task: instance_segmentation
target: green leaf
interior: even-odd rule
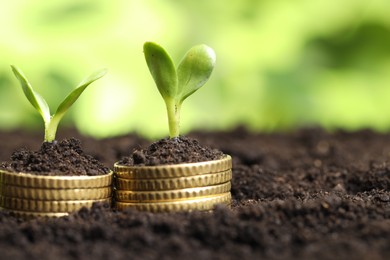
[[[146,61],[151,74],[157,86],[160,93],[164,99],[170,98],[173,99],[177,96],[177,77],[176,70],[172,61],[170,57],[164,49],[160,46],[155,43],[151,42],[146,42],[143,48]]]
[[[43,97],[33,90],[33,88],[24,75],[16,66],[11,65],[12,70],[16,77],[19,81],[26,97],[33,106],[41,115],[45,123],[48,123],[50,120],[50,110],[46,102]]]
[[[177,71],[179,88],[178,93],[180,93],[180,102],[183,102],[186,98],[192,94],[197,90],[204,85],[209,78],[213,70],[215,64],[216,56],[212,48],[211,48],[206,45],[202,44],[193,47],[189,50],[183,58],[178,67]]]
[[[53,116],[53,121],[58,122],[59,122],[66,112],[73,104],[90,84],[102,77],[107,73],[107,69],[102,69],[92,74],[87,78],[82,81],[77,88],[72,91],[62,102],[57,109],[57,110]]]

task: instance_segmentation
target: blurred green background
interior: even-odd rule
[[[110,70],[106,76],[89,87],[68,113],[58,128],[75,125],[83,134],[103,137],[134,132],[153,138],[169,135],[165,107],[145,63],[142,48],[144,41],[155,41],[165,47],[176,63],[193,44],[205,43],[213,48],[217,55],[217,64],[209,83],[183,103],[181,128],[183,134],[194,129],[229,129],[239,125],[245,125],[254,130],[265,131],[283,130],[309,125],[319,125],[327,129],[340,128],[351,130],[368,127],[383,131],[390,130],[390,0],[229,0],[166,1],[150,0],[76,0],[36,1],[20,0],[10,1],[0,0],[0,128],[10,130],[18,128],[44,129],[39,115],[27,101],[10,69],[9,64],[17,65],[28,78],[34,88],[46,98],[52,110],[84,77],[104,66]]]

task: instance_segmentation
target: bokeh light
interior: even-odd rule
[[[352,130],[367,127],[386,132],[390,126],[390,15],[390,2],[385,0],[301,0],[297,1],[235,0],[194,1],[120,0],[68,0],[46,1],[15,0],[2,1],[0,11],[0,55],[0,127],[4,129],[28,128],[39,129],[44,127],[38,114],[27,101],[8,65],[14,64],[22,70],[36,90],[44,96],[52,109],[87,75],[102,67],[109,68],[109,74],[89,87],[71,109],[60,126],[73,125],[85,134],[103,137],[134,132],[153,138],[169,135],[164,103],[157,90],[147,68],[141,48],[145,41],[155,41],[165,47],[176,63],[192,45],[204,43],[212,47],[217,54],[217,64],[209,83],[183,103],[181,128],[183,134],[193,129],[227,129],[243,124],[254,130],[267,131],[290,129],[307,125],[318,125],[328,129],[341,128]]]

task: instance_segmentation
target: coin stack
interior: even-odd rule
[[[67,215],[84,207],[91,207],[94,202],[111,202],[112,185],[111,187],[113,173],[97,176],[44,176],[21,173],[16,173],[4,171],[0,171],[0,207],[20,217],[59,217]]]
[[[157,212],[167,212],[201,210],[203,211],[212,210],[216,204],[222,203],[230,205],[231,201],[231,197],[232,161],[230,155],[225,155],[222,159],[218,160],[196,163],[190,163],[174,165],[148,166],[127,166],[116,163],[114,166],[115,186],[114,194],[116,209],[121,210],[128,208],[134,208],[142,211]]]

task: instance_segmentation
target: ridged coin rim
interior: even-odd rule
[[[232,179],[232,170],[226,170],[228,171],[191,176],[175,178],[153,179],[131,179],[115,178],[115,186],[117,190],[145,191],[177,190],[178,189],[201,187],[219,184],[227,182]]]
[[[112,188],[111,186],[95,188],[77,189],[41,189],[26,187],[16,186],[4,184],[0,184],[0,196],[17,198],[24,199],[42,200],[53,201],[76,200],[90,200],[103,199],[111,196],[112,192]]]
[[[157,202],[177,200],[192,199],[199,197],[214,195],[229,192],[231,189],[231,182],[230,181],[220,184],[202,187],[191,188],[174,190],[160,191],[139,191],[117,190],[113,193],[116,201],[125,202]]]
[[[67,212],[59,212],[55,213],[49,212],[35,212],[23,211],[13,210],[2,208],[0,206],[0,210],[6,211],[10,213],[10,214],[14,216],[19,217],[26,219],[30,219],[40,217],[58,218],[61,217],[67,216],[70,214]]]
[[[213,173],[228,170],[232,168],[232,159],[230,155],[224,155],[222,159],[209,161],[194,163],[188,163],[172,165],[146,166],[127,166],[119,164],[118,162],[114,164],[114,171],[116,176],[120,178],[135,179],[141,178],[145,179],[149,178],[151,179],[172,178],[206,174],[207,173]]]
[[[98,200],[81,200],[55,201],[33,200],[21,199],[17,198],[0,196],[0,207],[10,210],[16,210],[23,211],[52,213],[63,212],[73,212],[78,210],[84,207],[90,208],[94,202],[104,202],[111,203],[111,198],[100,199]]]
[[[146,211],[155,213],[166,212],[191,211],[197,210],[198,211],[205,211],[212,210],[216,204],[224,204],[231,205],[231,194],[229,191],[228,193],[220,194],[212,196],[208,196],[200,198],[188,200],[165,202],[142,203],[118,202],[114,203],[117,210],[123,210],[127,208],[133,208],[142,211]]]
[[[113,172],[111,171],[107,174],[95,176],[44,176],[25,173],[18,173],[0,170],[0,183],[17,186],[27,187],[34,188],[47,188],[60,189],[83,188],[96,188],[110,186],[112,182],[113,176]]]

